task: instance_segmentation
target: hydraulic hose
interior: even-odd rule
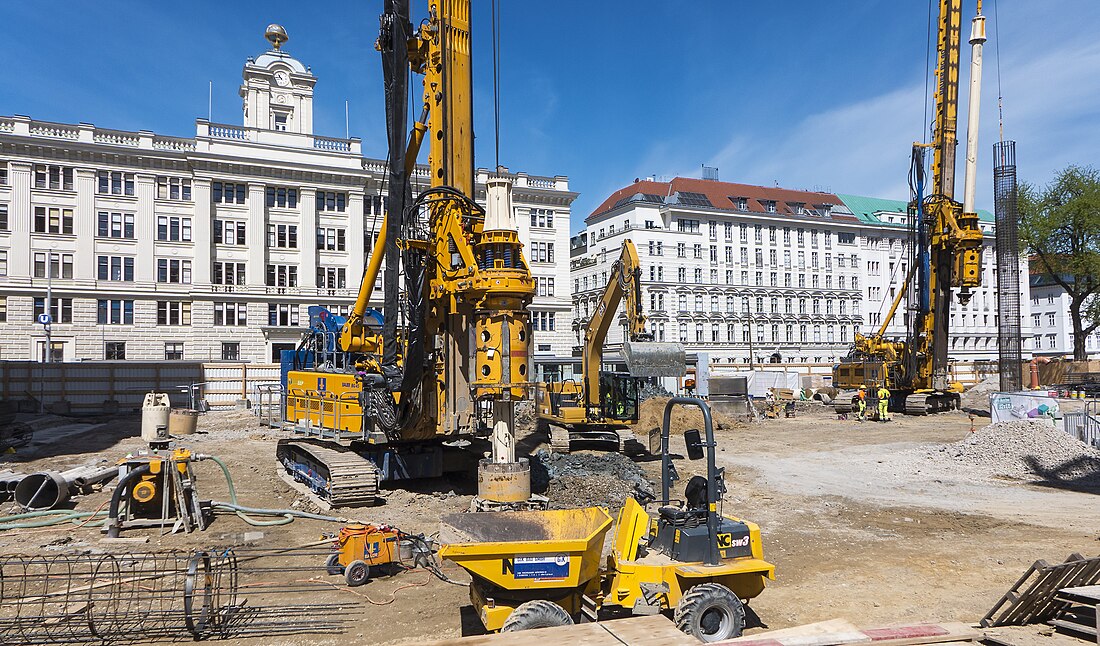
[[[346,522],[343,519],[289,509],[267,509],[253,508],[242,506],[238,502],[235,486],[227,466],[221,459],[211,455],[206,455],[201,457],[214,461],[221,469],[227,483],[230,499],[229,503],[214,501],[210,504],[215,507],[233,510],[237,516],[249,524],[255,526],[271,526],[284,525],[293,521],[296,517],[335,522]],[[248,513],[261,515],[284,516],[282,518],[267,520],[261,520],[250,517]]]
[[[109,512],[103,510],[92,512],[82,512],[62,509],[60,510],[47,510],[35,511],[0,517],[0,531],[16,529],[29,529],[47,527],[69,522],[79,525],[94,527],[102,526],[106,518],[92,521],[82,522],[86,518],[102,516]],[[44,519],[42,520],[29,520],[31,519]]]
[[[150,464],[143,464],[128,472],[118,483],[112,495],[108,515],[108,538],[118,538],[120,529],[117,523],[117,518],[119,507],[123,494],[128,490],[130,485],[141,476],[150,473]]]

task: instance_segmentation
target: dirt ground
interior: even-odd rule
[[[915,450],[956,441],[968,435],[972,423],[966,413],[948,413],[926,418],[900,417],[886,424],[840,420],[826,408],[814,404],[795,418],[726,425],[718,430],[718,464],[726,469],[724,511],[761,525],[766,559],[777,565],[777,579],[750,605],[762,624],[772,629],[842,616],[861,625],[921,620],[977,621],[1033,560],[1061,560],[1071,553],[1100,554],[1100,494],[982,476],[962,470],[932,469],[911,458]],[[339,585],[288,603],[327,602],[346,604],[344,633],[232,640],[242,644],[413,644],[480,631],[464,588],[439,581],[421,570],[375,580],[351,592]],[[118,547],[101,543],[99,529],[64,527],[0,532],[0,552],[7,554],[65,553],[70,551],[141,550],[238,545],[246,532],[263,532],[254,546],[275,548],[309,543],[340,525],[304,519],[282,527],[253,528],[231,515],[221,514],[205,533],[164,536],[153,530],[131,530],[126,536],[150,535],[148,545]],[[200,419],[200,433],[181,441],[195,451],[217,455],[228,462],[242,505],[316,510],[278,475],[273,450],[280,433],[259,426],[247,411],[213,412]],[[110,420],[58,421],[54,431],[39,432],[33,445],[6,459],[0,468],[28,472],[45,468],[62,469],[101,459],[113,461],[142,448],[137,416]],[[440,515],[467,509],[477,486],[473,477],[415,483],[411,488],[386,488],[384,504],[373,508],[335,510],[332,515],[397,526],[408,532],[438,532]],[[227,488],[217,467],[207,462],[197,465],[201,497],[227,500]],[[95,510],[109,498],[109,489],[75,499],[77,510]],[[701,462],[678,461],[682,482],[705,467]],[[647,476],[657,483],[659,460],[637,457]],[[526,437],[519,444],[532,452],[545,447],[540,438]],[[317,562],[317,573],[297,574],[339,583],[338,577],[327,577]],[[464,580],[461,571],[448,565],[446,574]],[[673,449],[683,455],[682,440],[673,439]],[[14,513],[10,502],[1,509]]]

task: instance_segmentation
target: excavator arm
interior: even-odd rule
[[[631,240],[625,240],[619,258],[613,263],[608,282],[597,306],[585,329],[583,352],[584,405],[590,410],[599,407],[601,394],[599,379],[605,341],[620,304],[625,300],[626,333],[624,337],[623,350],[629,373],[635,377],[658,376],[681,376],[687,371],[683,347],[677,343],[656,343],[646,328],[646,318],[642,310],[641,281],[641,265],[636,248]]]

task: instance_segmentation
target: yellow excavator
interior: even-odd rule
[[[970,42],[974,51],[972,59],[964,204],[954,200],[959,83],[961,0],[940,0],[934,119],[931,143],[914,143],[910,176],[912,199],[908,209],[908,273],[878,331],[869,336],[857,335],[851,353],[833,368],[833,385],[838,388],[865,388],[872,394],[883,384],[891,391],[889,410],[918,415],[959,408],[961,386],[952,382],[948,353],[949,345],[950,302],[956,287],[959,302],[965,305],[981,282],[982,234],[974,204],[974,194],[981,71],[981,48],[986,38],[980,0],[973,23]],[[908,299],[909,321],[906,340],[889,340],[885,333],[904,298]],[[924,163],[926,150],[932,149],[932,185],[925,186]],[[851,404],[844,397],[838,399],[837,412],[845,412]]]
[[[513,427],[514,403],[528,395],[529,306],[535,285],[522,252],[511,205],[510,180],[497,177],[486,182],[486,208],[476,203],[472,104],[470,8],[469,0],[428,0],[428,16],[413,29],[407,0],[385,0],[377,45],[383,59],[389,152],[386,213],[350,315],[344,320],[319,307],[310,308],[311,327],[298,349],[283,359],[285,396],[284,425],[299,436],[279,442],[277,456],[289,473],[333,506],[369,504],[378,497],[378,481],[441,476],[449,444],[459,439],[490,439],[492,458],[479,464],[479,481],[493,482],[492,502],[522,506],[529,497],[529,466],[515,460]],[[422,140],[429,140],[429,187],[413,199],[410,182]],[[406,140],[409,71],[423,75],[421,111]],[[384,311],[378,313],[366,307],[383,264]]]
[[[612,265],[608,283],[586,327],[582,352],[582,376],[579,382],[574,379],[536,384],[536,404],[539,427],[548,433],[552,450],[567,453],[574,441],[614,443],[621,452],[633,437],[630,430],[639,420],[639,383],[644,377],[683,376],[686,372],[685,350],[680,343],[655,342],[647,327],[642,308],[640,263],[636,248],[631,240],[624,240],[619,258]],[[628,372],[602,371],[604,344],[620,304],[624,303],[626,329],[624,335],[623,352]]]

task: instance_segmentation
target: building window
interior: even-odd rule
[[[285,248],[296,249],[298,246],[298,238],[297,225],[277,224],[268,224],[268,246],[271,248]]]
[[[317,229],[317,247],[320,250],[335,251],[346,251],[346,230],[342,228],[322,227]]]
[[[276,187],[266,187],[266,207],[292,208],[291,209],[297,208],[298,192],[296,188]]]
[[[125,342],[119,342],[105,342],[104,359],[110,361],[123,361],[126,359]]]
[[[288,115],[284,113],[275,113],[273,116],[273,129],[276,131],[287,131]],[[224,355],[224,348],[223,353]]]
[[[167,342],[164,344],[165,354],[165,360],[183,360],[184,356],[184,342]]]
[[[8,204],[0,204],[0,231],[10,231],[10,226],[8,212]]]
[[[73,254],[62,254],[54,252],[36,252],[34,255],[34,263],[33,274],[35,278],[47,278],[47,263],[50,278],[62,278],[69,279],[73,278]]]
[[[167,242],[191,242],[191,218],[181,218],[177,216],[156,216],[156,239]],[[215,227],[217,231],[218,220],[215,220]]]
[[[299,306],[296,304],[285,304],[268,303],[268,324],[271,326],[295,326],[299,325]]]
[[[530,217],[531,227],[544,228],[554,228],[554,211],[547,209],[532,208],[530,211]],[[648,225],[652,225],[653,222],[647,222]],[[648,226],[645,228],[653,228],[652,226]]]
[[[52,298],[50,309],[51,318],[54,323],[72,323],[72,316],[73,306],[71,298]],[[37,322],[38,317],[45,312],[45,297],[34,297],[32,322]]]
[[[114,238],[135,239],[135,216],[131,213],[124,213],[99,211],[97,215],[97,236]]]
[[[116,325],[133,325],[133,316],[134,300],[98,299],[97,318],[97,323],[101,325],[109,324]]]
[[[0,323],[7,323],[7,303],[6,296],[0,296]]]
[[[245,303],[221,302],[214,302],[214,326],[242,326],[247,325],[247,307]]]
[[[35,207],[34,227],[34,231],[38,233],[64,234],[69,235],[73,234],[73,210],[69,209],[38,207]]]
[[[342,193],[318,191],[316,194],[316,212],[344,212],[346,208],[347,198],[347,193]]]
[[[228,220],[214,220],[213,235],[215,244],[236,245],[245,245],[247,238],[247,223],[244,221]]]
[[[1055,326],[1055,321],[1056,317],[1055,313],[1048,313],[1047,316],[1047,320],[1048,326],[1053,327]]]
[[[700,229],[700,221],[692,219],[678,219],[677,221],[678,231],[683,232],[699,233]]]
[[[134,281],[134,257],[105,256],[97,256],[97,279],[103,281]]]
[[[536,242],[532,244],[532,262],[543,262],[554,263],[554,243]]]
[[[0,250],[0,276],[6,276],[8,272],[8,265],[7,250]]]
[[[267,265],[266,272],[266,285],[277,287],[297,287],[298,283],[297,269],[297,265]]]
[[[8,183],[8,168],[7,161],[0,161],[0,186],[7,185]]]
[[[36,164],[34,167],[35,181],[35,188],[46,189],[44,188],[67,190],[73,190],[73,169],[68,167],[64,167],[53,165]]]
[[[247,185],[243,183],[212,182],[212,203],[246,204],[247,189]]]
[[[191,184],[191,180],[186,178],[158,176],[157,179],[157,199],[166,200],[175,200],[192,201]]]
[[[220,285],[244,285],[246,280],[245,275],[245,263],[225,262],[213,262],[212,283]]]
[[[182,302],[176,301],[157,301],[157,325],[163,326],[168,325],[184,325],[186,326],[191,324],[191,303],[186,301]]]
[[[221,359],[227,361],[238,361],[240,357],[240,344],[237,342],[223,342],[221,345]]]
[[[157,283],[170,283],[191,284],[191,260],[167,259],[162,258],[157,260]]]
[[[97,192],[101,194],[134,196],[134,174],[117,171],[99,171]]]

